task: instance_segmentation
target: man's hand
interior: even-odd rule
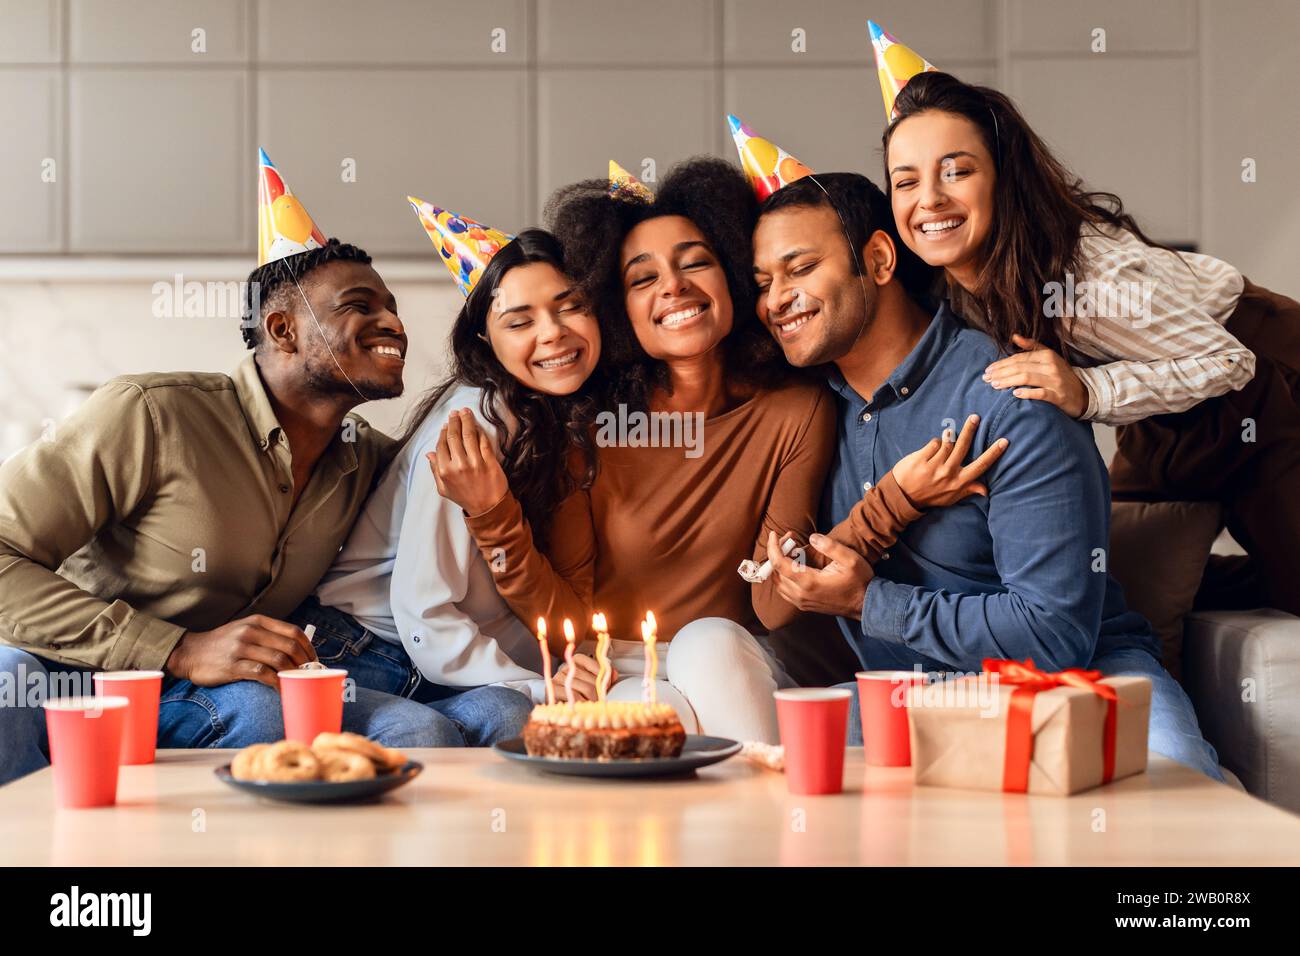
[[[599,670],[598,662],[588,655],[575,653],[573,659],[573,702],[597,700],[596,680]],[[552,679],[557,701],[566,701],[565,680],[569,665],[563,664]],[[611,663],[609,682],[611,688],[619,677]]]
[[[988,366],[983,379],[996,389],[1014,388],[1013,395],[1019,398],[1044,401],[1054,404],[1072,418],[1079,418],[1087,408],[1087,390],[1074,368],[1059,354],[1036,341],[1017,334],[1012,337],[1013,343],[1024,351],[997,361]]]
[[[1004,452],[1008,444],[1007,439],[999,439],[965,468],[962,463],[971,447],[979,421],[978,415],[969,415],[959,435],[954,438],[949,428],[940,439],[932,439],[928,444],[899,460],[892,469],[895,479],[910,502],[919,509],[950,505],[972,494],[988,495],[987,487],[977,480]]]
[[[316,653],[305,633],[294,625],[262,615],[251,615],[207,632],[187,631],[173,650],[165,665],[166,671],[173,676],[186,679],[199,686],[218,686],[242,680],[254,680],[278,690],[277,672],[296,668],[306,662],[316,660]]]
[[[454,502],[472,516],[486,512],[499,502],[509,490],[508,482],[490,439],[479,427],[471,409],[452,411],[440,434],[436,451],[428,454],[438,491],[445,498]]]
[[[768,558],[772,562],[778,594],[799,610],[860,619],[867,585],[874,575],[870,564],[854,550],[822,535],[813,534],[808,542],[830,561],[822,569],[815,569],[790,559],[781,553],[776,533],[770,531],[767,544]]]

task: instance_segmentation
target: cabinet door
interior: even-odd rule
[[[235,253],[252,249],[253,206],[244,200],[255,177],[255,155],[246,135],[247,76],[238,70],[114,70],[82,69],[70,74],[69,245],[72,252]]]

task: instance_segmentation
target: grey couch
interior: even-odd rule
[[[1248,611],[1194,611],[1184,619],[1183,650],[1183,684],[1196,709],[1203,734],[1216,747],[1222,765],[1233,771],[1251,794],[1295,812],[1300,812],[1300,618],[1270,608]]]

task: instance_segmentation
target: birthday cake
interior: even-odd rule
[[[672,705],[631,702],[595,701],[539,705],[534,708],[522,735],[528,755],[557,758],[609,760],[678,757],[683,749],[686,733]]]

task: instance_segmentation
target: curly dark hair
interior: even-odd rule
[[[299,284],[314,270],[333,261],[347,261],[370,265],[372,258],[360,247],[330,237],[325,246],[269,262],[255,269],[250,273],[245,287],[241,328],[242,337],[247,348],[254,349],[264,340],[261,320],[267,309],[283,307],[285,295],[296,279]]]
[[[484,332],[496,289],[511,268],[529,263],[547,263],[566,273],[563,248],[555,237],[542,229],[525,229],[493,256],[459,312],[451,331],[451,367],[449,377],[426,393],[410,415],[400,443],[407,443],[442,399],[460,383],[482,388],[480,411],[502,438],[503,470],[531,528],[536,547],[545,550],[556,506],[578,488],[589,488],[595,476],[596,458],[592,425],[596,412],[592,381],[570,396],[546,395],[524,386],[503,367],[488,342],[479,336]],[[508,432],[501,406],[517,421],[513,435]]]
[[[701,156],[689,158],[670,169],[652,202],[625,195],[611,196],[608,180],[587,180],[559,188],[546,203],[545,222],[564,247],[568,273],[579,282],[601,322],[605,400],[645,412],[654,389],[672,390],[666,363],[649,357],[640,345],[627,314],[619,264],[623,239],[640,222],[667,215],[684,216],[697,226],[723,268],[733,305],[733,328],[721,344],[727,379],[760,388],[797,375],[783,360],[779,347],[756,316],[757,291],[752,272],[752,234],[759,204],[749,183],[736,165],[714,157]]]

